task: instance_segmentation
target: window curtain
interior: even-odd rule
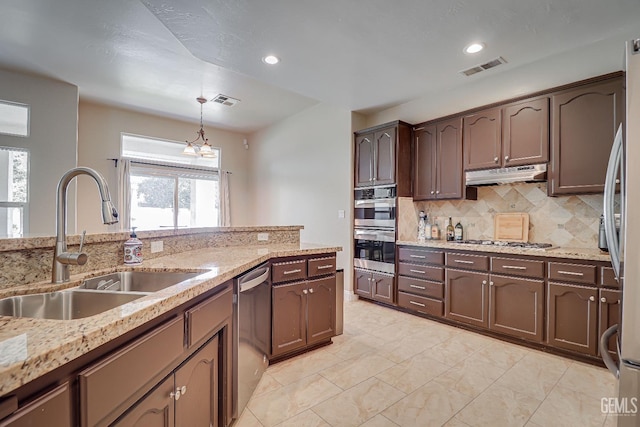
[[[127,159],[120,159],[118,162],[118,209],[120,218],[119,222],[122,231],[127,231],[130,229],[131,197],[131,186],[130,181],[131,165],[131,161]]]
[[[229,178],[230,172],[222,170],[220,171],[219,192],[219,203],[220,201],[219,210],[219,225],[223,227],[231,226],[230,213],[229,190]]]

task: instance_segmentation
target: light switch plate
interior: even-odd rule
[[[258,233],[257,236],[257,240],[260,241],[268,241],[269,239],[269,233]]]
[[[338,218],[345,218],[345,210],[341,210],[343,209],[339,210],[338,211]]]
[[[151,253],[163,252],[163,241],[152,241],[151,244]]]

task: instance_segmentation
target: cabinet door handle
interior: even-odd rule
[[[426,274],[426,272],[424,271],[412,269],[410,269],[410,272],[422,274]]]
[[[473,261],[461,260],[455,259],[454,262],[464,264],[474,264],[474,262]]]
[[[505,269],[520,270],[526,270],[527,268],[528,267],[520,266],[514,266],[508,265],[504,265],[501,267]]]
[[[489,284],[489,286],[494,286],[494,282],[492,281],[490,281]]]
[[[486,285],[487,283],[486,279],[485,281],[484,279],[482,282],[482,285]]]
[[[589,300],[593,302],[594,300],[595,302],[595,297],[594,296],[590,296],[589,299]]]
[[[318,266],[317,269],[319,270],[323,269],[332,268],[333,266],[331,263],[330,265],[326,265]]]
[[[421,303],[410,300],[409,303],[415,305],[422,307],[426,307],[426,305]]]
[[[426,290],[426,287],[422,286],[415,285],[413,284],[408,285],[412,288],[423,290]]]
[[[507,161],[509,161],[509,156],[505,156],[504,160]]]
[[[434,194],[436,193],[432,190],[432,191],[429,193],[433,195]]]
[[[497,163],[498,163],[499,159],[500,158],[496,156],[495,158],[494,156],[494,162]]]
[[[437,189],[436,194],[440,194],[440,191],[438,190]]]
[[[314,292],[313,288],[310,288],[309,291],[310,294],[313,294]]]
[[[574,276],[584,276],[584,273],[580,272],[576,272],[566,271],[558,270],[558,273],[561,274],[569,275]]]
[[[605,297],[601,297],[600,301],[603,303],[606,303],[607,301]]]
[[[426,259],[426,256],[418,255],[411,254],[410,256],[411,258]]]
[[[304,295],[308,294],[308,290],[306,289],[305,288],[302,292],[304,293],[302,294],[306,294]]]
[[[176,401],[178,401],[182,395],[186,393],[186,386],[181,387],[177,387],[175,391],[170,393],[170,398]],[[184,392],[182,391],[183,389],[184,391]]]
[[[300,269],[293,269],[295,270],[284,271],[283,274],[286,275],[290,274],[299,273],[303,270]]]

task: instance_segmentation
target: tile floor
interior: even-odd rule
[[[521,426],[534,427],[557,426],[615,426],[615,417],[602,415],[600,398],[616,396],[615,379],[604,369],[518,346],[362,301],[345,302],[344,334],[334,338],[331,345],[269,367],[236,427],[333,427],[361,426],[365,427],[428,426]]]

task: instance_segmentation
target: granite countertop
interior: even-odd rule
[[[237,247],[218,247],[180,253],[148,260],[138,267],[120,266],[83,275],[72,276],[71,281],[65,287],[79,286],[83,278],[118,271],[196,271],[204,274],[97,315],[77,320],[55,320],[20,318],[0,316],[0,397],[119,336],[188,301],[271,258],[342,251],[343,248],[301,243]],[[41,283],[34,286],[39,293],[57,289],[56,285]]]
[[[596,248],[582,248],[554,247],[546,249],[536,249],[513,247],[504,246],[458,243],[439,240],[428,240],[424,242],[410,241],[397,241],[396,244],[401,245],[421,246],[423,247],[449,249],[488,252],[506,254],[525,255],[558,258],[565,258],[596,261],[610,261],[609,254]]]

